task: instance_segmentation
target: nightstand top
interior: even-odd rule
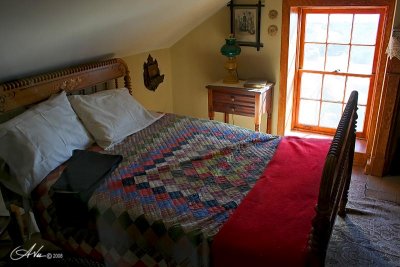
[[[221,80],[214,83],[212,83],[206,86],[206,88],[210,89],[221,88],[232,89],[236,89],[245,90],[249,92],[263,92],[268,90],[274,86],[274,83],[268,83],[265,87],[261,88],[254,88],[244,87],[245,80],[239,80],[239,82],[234,84],[223,83],[223,81]]]

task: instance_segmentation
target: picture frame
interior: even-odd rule
[[[235,4],[233,0],[228,4],[231,11],[231,32],[234,36],[240,46],[247,46],[256,47],[258,52],[263,45],[260,40],[261,14],[261,8],[265,6],[259,0],[257,4]]]

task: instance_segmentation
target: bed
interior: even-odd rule
[[[357,92],[353,92],[349,99],[333,140],[307,140],[299,138],[288,138],[265,134],[214,121],[204,120],[170,114],[152,114],[154,121],[105,150],[97,145],[90,146],[88,150],[107,155],[122,155],[123,161],[105,180],[98,184],[87,203],[89,210],[94,212],[79,218],[72,224],[65,225],[65,212],[55,205],[53,186],[68,168],[69,160],[55,168],[38,183],[28,196],[42,235],[66,251],[112,266],[208,266],[285,264],[285,258],[291,258],[290,264],[323,266],[329,240],[337,214],[344,216],[354,153],[357,100]],[[44,101],[51,95],[64,91],[68,94],[97,94],[99,90],[111,91],[123,84],[127,93],[132,93],[129,71],[122,59],[113,59],[83,65],[0,85],[0,114],[10,118],[34,104]],[[301,232],[297,246],[285,245],[291,231]],[[17,230],[13,232],[14,241],[22,242]],[[15,198],[7,196],[7,205],[13,202]],[[307,210],[307,213],[289,212],[294,210]],[[253,238],[261,241],[251,246]],[[267,240],[275,234],[277,239]]]

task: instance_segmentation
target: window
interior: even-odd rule
[[[299,50],[299,65],[296,75],[296,85],[292,125],[294,129],[310,131],[321,133],[334,133],[348,98],[352,90],[357,90],[359,94],[357,134],[358,137],[365,137],[368,125],[368,114],[370,109],[371,93],[375,79],[376,64],[378,55],[381,31],[383,20],[383,9],[375,8],[328,9],[318,8],[302,8],[301,30]]]

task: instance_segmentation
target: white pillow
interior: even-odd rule
[[[28,195],[46,176],[48,173],[71,157],[73,149],[84,149],[94,142],[72,109],[64,91],[60,94],[52,97],[48,100],[37,105],[18,116],[0,125],[0,155],[10,167],[12,173],[15,174],[23,192]]]
[[[73,108],[85,126],[95,139],[98,145],[105,149],[109,149],[114,145],[122,141],[125,137],[141,130],[153,123],[161,117],[154,116],[140,105],[129,93],[128,89],[122,88],[102,91],[91,95],[74,95],[68,97]]]

